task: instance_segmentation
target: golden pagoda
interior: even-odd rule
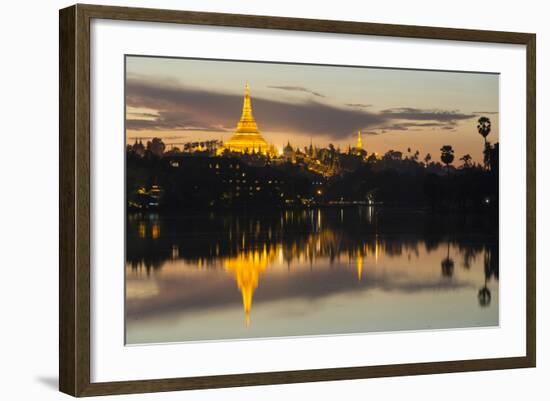
[[[246,153],[259,153],[272,156],[276,155],[276,150],[274,146],[267,143],[261,134],[252,113],[251,98],[250,100],[248,81],[245,86],[245,92],[241,117],[237,125],[237,129],[231,138],[218,150],[218,154],[220,154],[227,150],[231,152]]]
[[[357,136],[357,141],[356,145],[353,150],[354,154],[358,156],[366,156],[367,154],[365,150],[363,148],[361,135],[361,131],[359,130],[358,129]]]

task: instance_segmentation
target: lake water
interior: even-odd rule
[[[130,344],[291,336],[303,336],[403,330],[414,330],[495,326],[499,324],[498,248],[496,223],[486,216],[476,215],[447,216],[408,210],[387,210],[375,207],[354,206],[250,213],[201,212],[190,215],[144,213],[128,214],[127,226],[126,275],[126,342]]]

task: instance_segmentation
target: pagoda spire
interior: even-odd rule
[[[361,150],[362,148],[361,132],[359,128],[357,135],[357,140],[356,149]]]
[[[252,149],[252,153],[260,153],[265,155],[270,154],[274,155],[276,152],[274,147],[268,144],[262,136],[259,130],[256,122],[253,116],[248,81],[245,84],[245,89],[241,116],[234,134],[218,151],[222,152],[227,149],[232,152],[247,153]]]
[[[246,133],[259,134],[258,128],[252,113],[251,99],[250,98],[248,80],[245,84],[245,91],[243,103],[242,114],[237,126],[237,133]]]

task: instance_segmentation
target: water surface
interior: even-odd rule
[[[189,215],[146,213],[129,214],[127,224],[126,285],[126,342],[130,344],[147,343],[355,333],[382,331],[460,328],[498,325],[498,248],[495,225],[484,215],[445,216],[410,210],[386,210],[374,207],[354,206],[342,208],[310,209],[247,213],[199,212]]]

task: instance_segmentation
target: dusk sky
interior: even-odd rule
[[[358,128],[362,131],[363,146],[368,153],[384,153],[390,149],[402,151],[406,156],[408,147],[413,153],[419,149],[421,159],[429,152],[438,162],[441,145],[452,145],[455,150],[455,164],[460,164],[458,159],[468,152],[476,162],[482,162],[483,139],[477,132],[477,119],[482,115],[490,117],[493,129],[487,139],[493,143],[498,141],[499,78],[497,74],[428,71],[328,66],[142,57],[128,56],[126,60],[126,143],[132,143],[138,138],[160,137],[167,145],[212,139],[228,140],[234,131],[241,114],[245,81],[249,83],[254,117],[264,138],[281,150],[288,140],[294,146],[303,147],[311,142],[318,147],[327,147],[330,142],[344,150],[355,144]]]

